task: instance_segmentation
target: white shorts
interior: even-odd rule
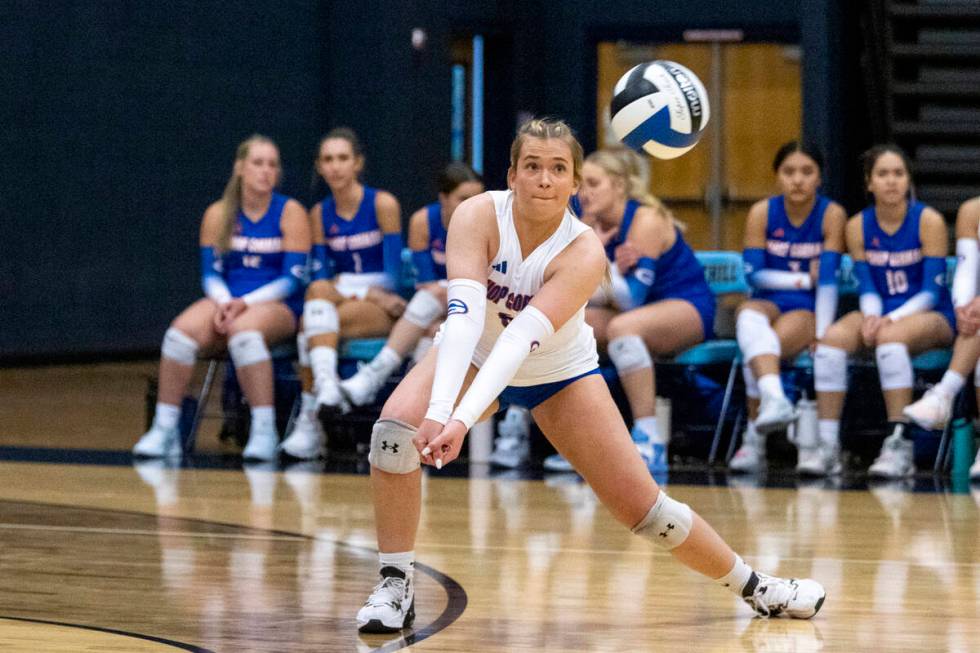
[[[362,298],[371,287],[380,287],[388,290],[392,290],[388,274],[383,273],[340,273],[337,277],[334,284],[338,292],[346,297],[357,297]]]

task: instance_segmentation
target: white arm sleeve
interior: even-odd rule
[[[817,287],[815,299],[815,317],[816,327],[815,334],[818,339],[822,338],[836,317],[838,302],[838,290],[836,285],[824,284]]]
[[[454,412],[452,418],[461,421],[469,429],[508,384],[532,350],[538,346],[554,333],[554,328],[547,316],[534,306],[527,306],[518,315],[502,332],[482,367]]]
[[[932,292],[922,291],[907,299],[902,305],[888,313],[887,317],[894,322],[906,317],[917,313],[931,310],[936,305],[936,297]]]
[[[978,253],[978,240],[970,238],[958,238],[956,244],[957,264],[952,286],[952,299],[955,307],[961,307],[972,301],[976,297]]]
[[[609,266],[611,282],[611,289],[616,304],[620,311],[626,311],[635,308],[628,284],[615,263],[610,263]]]
[[[809,290],[813,288],[812,280],[809,273],[799,272],[792,272],[766,268],[756,271],[752,276],[752,282],[755,287],[760,289],[775,290]]]
[[[245,303],[250,306],[260,302],[279,301],[287,297],[294,292],[297,286],[295,282],[285,277],[279,277],[242,296]]]
[[[486,286],[470,279],[461,278],[450,280],[447,290],[447,317],[442,328],[442,337],[438,347],[436,368],[431,391],[429,406],[425,418],[444,424],[448,421],[466,375],[475,348],[483,331],[486,306]]]
[[[862,293],[859,298],[859,308],[862,314],[866,316],[881,316],[883,309],[883,304],[880,296],[876,293]]]

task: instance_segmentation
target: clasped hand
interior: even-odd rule
[[[461,421],[452,418],[444,425],[432,420],[424,419],[412,441],[419,453],[422,463],[433,466],[439,469],[458,457],[468,429]]]

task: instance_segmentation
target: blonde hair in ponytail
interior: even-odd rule
[[[237,146],[233,170],[222,195],[221,214],[221,223],[216,244],[216,251],[225,252],[229,250],[231,237],[241,205],[241,177],[236,169],[239,163],[246,160],[253,144],[266,143],[276,147],[275,143],[269,138],[258,134],[254,134]]]
[[[649,191],[650,180],[640,155],[630,148],[623,146],[611,146],[596,151],[587,156],[585,161],[597,165],[613,178],[618,179],[622,182],[626,191],[627,197],[653,209],[682,231],[686,230],[686,225],[675,217],[671,210],[658,198]]]

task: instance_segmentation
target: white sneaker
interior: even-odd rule
[[[756,583],[754,588],[746,588],[748,595],[743,598],[749,606],[759,615],[766,618],[785,617],[800,619],[808,619],[814,616],[823,605],[826,595],[824,588],[817,581],[810,579],[784,579],[754,571]]]
[[[160,427],[155,420],[151,427],[139,440],[133,447],[132,452],[134,456],[151,458],[178,457],[182,455],[182,445],[178,426],[168,429]]]
[[[545,458],[543,462],[543,466],[545,470],[553,472],[575,472],[574,468],[569,461],[564,458],[560,454],[556,453]]]
[[[344,414],[350,411],[350,405],[341,390],[338,380],[334,377],[330,378],[316,380],[317,393],[316,398],[316,406],[321,416],[328,415]]]
[[[354,406],[363,406],[373,403],[379,391],[384,385],[386,379],[381,377],[368,365],[362,365],[356,374],[344,380],[339,383],[340,390],[350,401]]]
[[[250,430],[248,441],[242,453],[243,459],[261,461],[274,461],[278,458],[279,439],[274,423],[268,424],[258,424],[253,420]]]
[[[895,479],[912,476],[915,472],[913,457],[913,442],[903,436],[905,425],[897,425],[892,434],[885,438],[879,455],[869,468],[868,473],[872,477],[891,478]]]
[[[279,446],[281,451],[290,457],[301,460],[313,460],[325,454],[326,446],[326,437],[319,422],[310,411],[301,410],[290,433]]]
[[[928,390],[919,400],[903,408],[903,415],[911,420],[924,429],[931,430],[942,429],[950,418],[952,410],[953,398],[934,387]]]
[[[980,480],[980,451],[978,451],[974,462],[969,471],[969,476],[971,480]]]
[[[359,631],[367,633],[386,633],[397,632],[412,625],[415,617],[414,602],[414,584],[400,568],[385,565],[381,570],[382,579],[376,586],[356,616]]]
[[[776,431],[784,430],[797,419],[798,415],[794,406],[786,397],[774,396],[762,396],[758,416],[754,422],[754,426],[757,432],[763,435]]]
[[[530,457],[529,422],[528,410],[512,405],[507,411],[504,418],[498,425],[498,433],[490,459],[491,464],[498,467],[513,469],[520,467],[528,462]]]
[[[750,427],[744,431],[742,444],[729,462],[728,467],[731,472],[742,473],[754,473],[760,471],[766,467],[766,437],[758,433],[755,429]]]
[[[798,462],[795,470],[802,475],[821,477],[840,474],[842,468],[838,448],[824,445],[798,449]]]

